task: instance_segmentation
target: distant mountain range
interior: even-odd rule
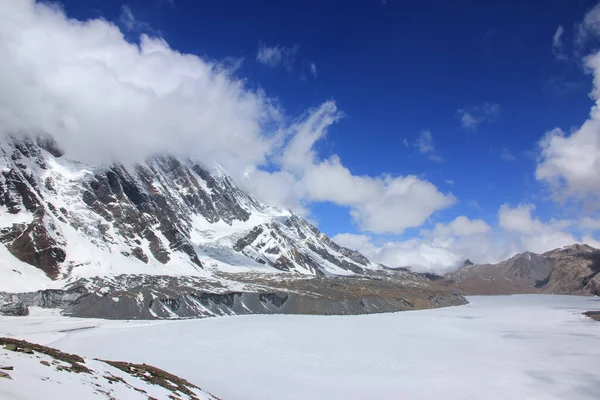
[[[517,254],[509,259],[496,264],[487,264],[473,265],[470,261],[456,271],[443,276],[444,284],[457,289],[466,295],[529,293],[600,295],[600,250],[584,244],[575,244],[540,254],[528,252]]]

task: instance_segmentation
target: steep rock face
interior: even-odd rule
[[[12,294],[6,295],[0,295],[0,315],[15,316],[24,316],[29,315],[29,311],[27,305],[22,301],[18,295]]]
[[[600,251],[587,245],[575,244],[547,252],[541,255],[529,252],[518,254],[507,260],[496,264],[471,265],[465,266],[454,272],[445,275],[449,285],[460,289],[463,293],[471,295],[488,294],[541,293],[570,294],[598,294],[600,285]]]
[[[242,190],[219,167],[210,169],[197,162],[166,156],[150,158],[143,163],[132,165],[91,166],[67,160],[53,140],[45,139],[11,140],[0,147],[0,207],[9,217],[0,219],[0,240],[17,259],[40,268],[52,279],[67,279],[78,275],[91,276],[95,273],[91,266],[98,264],[100,269],[130,268],[144,271],[144,265],[160,268],[165,265],[185,273],[199,274],[204,262],[216,268],[229,265],[267,268],[276,271],[322,276],[327,275],[362,273],[367,269],[379,268],[357,252],[337,245],[302,218],[264,205]]]
[[[534,292],[536,283],[544,279],[550,274],[556,260],[529,252],[525,252],[514,256],[509,259],[496,264],[465,265],[456,271],[445,275],[446,279],[451,280],[452,284],[468,294],[478,295],[487,294],[506,294]]]
[[[592,248],[586,248],[580,253],[569,251],[557,256],[558,260],[551,274],[539,285],[540,289],[547,293],[562,294],[583,294],[600,295],[600,252]],[[554,253],[550,257],[556,257],[558,253]]]
[[[282,271],[291,271],[320,276],[325,275],[345,275],[353,273],[361,274],[366,270],[375,270],[380,268],[359,253],[338,245],[305,220],[296,216],[292,216],[283,221],[273,221],[257,226],[235,243],[234,249],[262,264],[266,264]]]

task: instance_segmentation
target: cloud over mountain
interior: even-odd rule
[[[335,153],[319,160],[314,149],[315,143],[325,138],[328,128],[342,117],[334,101],[328,101],[297,118],[287,116],[276,100],[259,90],[251,89],[224,64],[175,50],[162,38],[141,34],[138,43],[130,43],[116,25],[103,19],[80,21],[68,18],[57,4],[22,1],[0,0],[0,124],[1,134],[49,134],[55,137],[69,157],[96,163],[124,162],[132,163],[158,153],[166,153],[219,163],[237,180],[264,200],[302,212],[313,201],[332,202],[349,208],[350,214],[364,230],[399,233],[407,228],[419,226],[434,212],[452,205],[457,199],[450,193],[442,193],[432,183],[415,176],[358,176],[353,174]],[[266,47],[259,49],[258,60],[273,66],[284,61],[290,51]],[[133,22],[133,14],[129,12],[127,21]],[[316,76],[316,65],[310,69]]]

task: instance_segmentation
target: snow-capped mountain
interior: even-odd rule
[[[88,277],[117,272],[124,273],[206,275],[205,267],[213,266],[226,270],[284,271],[309,275],[346,275],[379,268],[360,254],[337,245],[305,220],[288,212],[264,205],[235,185],[230,177],[219,168],[210,169],[197,162],[167,156],[148,159],[145,163],[133,165],[90,166],[68,160],[51,140],[29,139],[3,145],[0,151],[0,230],[0,239],[12,256],[23,262],[38,267],[53,280],[71,280],[75,277]]]
[[[352,276],[371,279],[392,274],[357,252],[338,245],[304,219],[290,212],[265,205],[243,190],[218,166],[207,166],[198,161],[167,156],[156,156],[138,164],[89,165],[69,159],[51,138],[8,139],[0,143],[0,291],[14,293],[34,292],[38,290],[57,289],[37,295],[5,296],[4,301],[13,310],[24,298],[26,304],[71,306],[77,300],[78,308],[75,314],[162,317],[252,311],[257,308],[270,311],[264,296],[256,299],[247,293],[268,294],[295,291],[289,280]],[[428,280],[413,274],[399,273],[395,279],[399,284],[428,287]],[[234,304],[238,297],[227,298],[216,295],[245,292],[244,302],[255,303],[253,310],[244,303]],[[382,311],[407,307],[404,302],[390,305],[377,305]],[[90,293],[101,294],[105,305],[97,312],[101,299],[81,297]],[[348,289],[348,293],[335,293],[336,301],[343,301],[355,289]],[[312,296],[321,296],[325,288],[319,283]],[[369,305],[361,300],[359,310],[368,311]],[[328,312],[319,305],[307,309],[322,310]],[[344,305],[342,311],[356,307]]]

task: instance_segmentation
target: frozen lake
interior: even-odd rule
[[[549,400],[556,399],[600,399],[600,324],[581,315],[582,311],[600,309],[600,298],[539,295],[470,297],[471,305],[443,309],[360,316],[257,315],[181,321],[137,322],[73,319],[44,313],[28,317],[0,317],[0,335],[16,336],[87,356],[152,364],[186,378],[225,400],[242,399],[513,399]]]

